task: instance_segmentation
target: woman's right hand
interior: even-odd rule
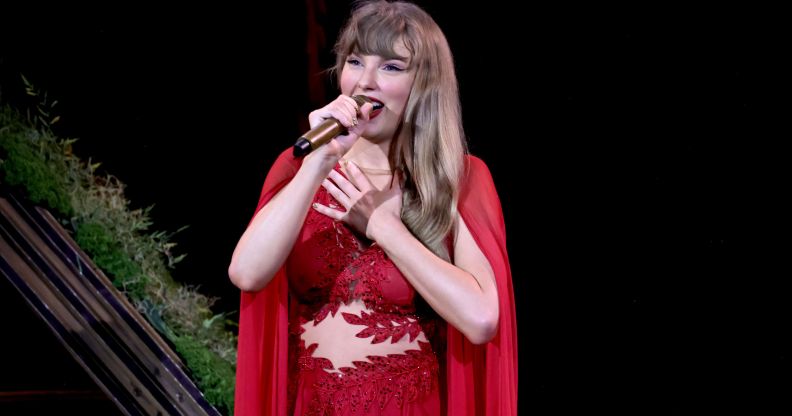
[[[348,134],[339,136],[307,155],[304,160],[314,159],[324,162],[323,165],[333,167],[347,152],[357,140],[364,129],[369,120],[368,115],[374,106],[368,102],[359,108],[356,102],[350,97],[342,94],[325,106],[310,113],[308,118],[311,129],[328,118],[335,118],[348,130]]]

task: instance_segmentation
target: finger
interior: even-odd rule
[[[345,99],[343,101],[347,110],[350,112],[349,115],[353,123],[352,125],[355,126],[359,123],[357,119],[360,110],[356,101],[349,96],[344,96]]]
[[[337,210],[332,209],[324,205],[317,203],[313,203],[312,208],[318,212],[335,220],[341,221],[345,213]]]
[[[346,134],[341,134],[337,136],[333,139],[333,142],[337,142],[341,146],[341,150],[340,154],[342,155],[347,153],[358,139],[360,137],[358,133],[355,128],[348,128]]]
[[[322,181],[322,186],[340,203],[346,208],[349,208],[351,205],[351,200],[349,196],[345,193],[340,190],[334,183],[327,179]]]
[[[369,119],[369,115],[373,109],[373,104],[366,102],[368,103],[364,103],[364,105],[360,107],[359,112],[361,118],[368,121]]]
[[[348,104],[349,104],[351,109],[357,114],[359,111],[359,107],[357,101],[350,96],[348,96],[344,95],[344,101]]]
[[[342,122],[347,129],[350,129],[357,126],[358,122],[356,114],[355,109],[350,108],[350,104],[343,99],[339,104],[336,110],[336,118]]]
[[[348,129],[356,125],[357,123],[357,119],[355,109],[349,102],[352,98],[342,95],[337,98],[337,99],[327,106],[331,116],[337,120]]]
[[[332,170],[329,175],[329,177],[346,195],[350,197],[350,199],[357,195],[360,191],[357,187],[341,174],[334,170]]]
[[[357,117],[356,113],[357,109],[356,105],[350,97],[342,95],[335,100],[324,107],[313,111],[309,115],[309,122],[312,128],[314,127],[324,120],[331,118],[338,120],[341,124],[348,128],[357,124]],[[353,103],[351,105],[349,101]]]
[[[375,188],[373,184],[369,179],[355,163],[350,160],[347,164],[348,169],[347,170],[350,175],[350,179],[355,186],[361,191],[359,192],[365,193]]]

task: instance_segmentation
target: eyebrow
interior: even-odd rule
[[[356,51],[352,51],[346,56],[348,57],[352,55],[367,56],[380,56],[387,61],[391,60],[395,60],[400,61],[406,64],[408,64],[411,58],[395,54],[391,55],[366,54]]]

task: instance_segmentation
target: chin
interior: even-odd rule
[[[383,136],[376,134],[371,134],[367,135],[362,135],[361,138],[373,143],[378,144],[376,143],[381,143],[388,140],[388,139],[383,137]]]

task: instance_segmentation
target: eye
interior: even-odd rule
[[[399,66],[395,64],[387,64],[382,67],[387,71],[393,71],[400,72],[404,70],[404,69]]]
[[[347,64],[355,66],[361,65],[361,63],[359,59],[354,57],[349,57],[346,62],[347,62]]]

